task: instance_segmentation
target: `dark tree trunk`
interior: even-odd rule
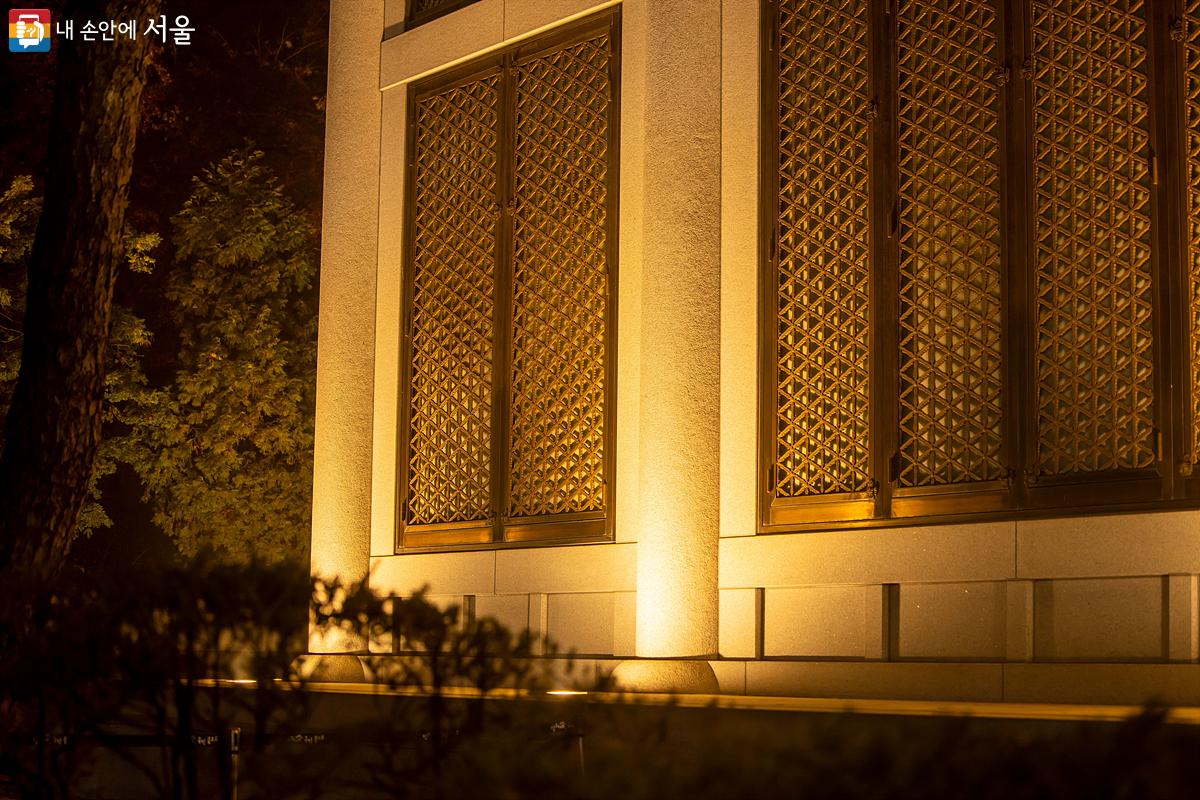
[[[151,39],[140,34],[146,20],[158,12],[159,0],[115,0],[111,2],[70,2],[63,15],[81,25],[87,20],[137,19],[139,30],[137,41],[93,42],[54,40],[58,64],[43,206],[30,258],[21,368],[5,424],[3,453],[0,457],[0,570],[18,566],[51,572],[61,565],[71,543],[101,436],[104,372],[114,281],[122,254],[122,239],[141,94]]]

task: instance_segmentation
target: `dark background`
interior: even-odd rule
[[[185,14],[194,30],[189,45],[168,44],[153,49],[142,104],[127,223],[139,231],[162,233],[164,241],[154,252],[158,267],[136,280],[118,280],[115,300],[146,320],[154,340],[143,364],[152,387],[171,377],[178,341],[162,296],[173,259],[169,221],[190,195],[192,176],[248,141],[265,153],[264,161],[279,178],[286,193],[320,229],[327,48],[328,0],[165,0],[163,12],[171,22]],[[6,188],[16,175],[32,175],[38,191],[44,175],[48,124],[54,89],[54,50],[61,46],[57,36],[49,54],[3,54],[0,82],[0,187]],[[151,520],[138,476],[126,465],[103,481],[104,506],[114,524],[76,542],[73,558],[86,565],[161,563],[174,557],[175,545]],[[111,47],[114,42],[82,42],[78,31],[84,19],[76,19],[74,46]],[[61,19],[62,1],[27,5],[50,8],[55,20]],[[91,19],[106,19],[99,11]]]

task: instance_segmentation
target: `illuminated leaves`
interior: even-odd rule
[[[138,399],[122,455],[140,474],[156,521],[187,554],[209,547],[232,556],[246,556],[254,549],[279,556],[300,551],[307,539],[311,498],[312,419],[315,366],[315,317],[316,233],[261,162],[263,153],[246,148],[235,152],[194,179],[192,196],[173,220],[176,257],[165,295],[178,335],[177,369],[164,388],[147,392]]]

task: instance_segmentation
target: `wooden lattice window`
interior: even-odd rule
[[[400,547],[417,547],[605,537],[610,536],[616,227],[618,15],[610,11],[411,87],[408,228],[399,495]]]
[[[769,0],[764,5],[763,87],[762,522],[764,528],[925,518],[1043,513],[1050,509],[1187,504],[1200,498],[1200,475],[1193,475],[1200,432],[1200,0],[1191,0],[1176,18],[1169,5],[1135,0]]]

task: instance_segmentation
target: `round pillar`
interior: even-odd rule
[[[379,83],[380,44],[384,21],[384,0],[337,0],[330,8],[329,53],[316,392],[311,570],[316,577],[339,578],[345,583],[365,580],[369,571],[373,380],[374,372],[374,321],[378,224],[377,220],[381,106]],[[313,629],[310,633],[311,652],[345,652],[365,649],[365,643]]]
[[[632,688],[713,691],[712,670],[702,660],[716,655],[718,643],[718,593],[720,389],[721,55],[720,0],[655,0],[638,4],[645,21],[645,68],[641,341],[640,494],[638,537],[636,655],[643,659],[700,659],[696,667],[623,664],[616,676]]]

